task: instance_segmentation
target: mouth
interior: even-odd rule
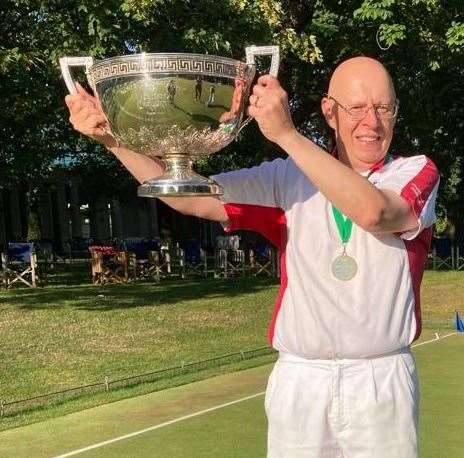
[[[363,143],[374,143],[380,141],[381,137],[377,135],[360,135],[355,137],[357,140]]]

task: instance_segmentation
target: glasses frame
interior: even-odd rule
[[[392,120],[396,118],[398,114],[399,110],[399,99],[397,98],[395,99],[394,106],[395,108],[393,116],[387,116],[380,114],[376,111],[376,106],[374,105],[368,106],[361,116],[353,115],[350,111],[350,106],[346,106],[342,104],[333,97],[328,94],[323,95],[329,99],[327,100],[332,100],[345,111],[350,118],[354,120],[360,120],[364,118],[368,113],[372,109],[374,109],[374,113],[379,119]]]

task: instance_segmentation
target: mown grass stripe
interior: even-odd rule
[[[127,439],[173,424],[220,409],[251,399],[252,399],[265,394],[265,391],[263,391],[246,397],[216,406],[190,414],[153,426],[105,441],[101,442],[79,449],[54,457],[55,458],[65,458],[73,456],[120,441]],[[439,341],[456,334],[456,332],[453,332],[439,338],[432,339],[412,346],[412,348]]]
[[[264,391],[246,397],[216,406],[190,414],[156,425],[132,433],[95,444],[76,450],[54,457],[55,458],[66,458],[72,456],[97,448],[140,435],[175,423],[223,408],[263,395]]]

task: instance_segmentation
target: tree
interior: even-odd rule
[[[439,208],[443,216],[456,223],[464,217],[464,202],[459,198],[463,190],[463,123],[462,88],[464,45],[464,22],[460,21],[461,0],[415,0],[375,0],[355,1],[311,0],[108,0],[102,3],[79,0],[63,1],[5,0],[0,8],[0,18],[5,26],[0,32],[0,93],[8,109],[0,114],[0,130],[4,141],[0,145],[1,175],[2,183],[20,180],[41,178],[58,166],[74,167],[82,174],[88,163],[111,176],[121,176],[118,165],[93,144],[81,138],[70,129],[62,99],[65,93],[57,63],[62,55],[91,55],[97,58],[142,51],[178,51],[216,54],[243,59],[245,46],[252,44],[279,44],[283,55],[279,78],[289,94],[295,123],[301,131],[323,144],[329,133],[320,113],[319,102],[334,67],[345,58],[361,54],[379,58],[393,74],[400,106],[394,149],[406,153],[426,152],[436,162],[441,172],[442,180]],[[258,135],[255,126],[249,125],[238,140],[224,150],[199,164],[200,172],[207,173],[250,165],[282,154],[277,148]],[[107,193],[117,192],[120,183],[112,188],[108,179]],[[103,192],[95,179],[95,192]]]

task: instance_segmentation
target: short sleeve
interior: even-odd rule
[[[229,221],[229,225],[225,228],[226,232],[232,232],[236,230],[248,230],[256,232],[263,236],[279,249],[282,249],[287,235],[287,229],[285,212],[279,208],[273,207],[260,206],[241,204],[225,204],[225,209],[228,215]]]
[[[224,193],[221,198],[228,216],[228,223],[224,226],[225,232],[232,232],[238,230],[250,230],[261,234],[276,246],[280,247],[286,230],[285,213],[281,208],[282,198],[281,185],[287,162],[280,158],[270,162],[265,162],[258,166],[220,174],[211,177],[223,188]]]
[[[286,160],[281,159],[262,163],[258,166],[220,174],[210,177],[215,181],[223,188],[224,193],[221,197],[222,203],[229,203],[253,205],[257,205],[271,207],[281,207],[281,196],[280,185],[286,164]]]
[[[399,158],[397,167],[394,167],[392,172],[378,184],[379,188],[392,190],[397,193],[406,200],[416,216],[418,220],[418,225],[415,229],[401,233],[400,237],[408,240],[412,240],[424,229],[433,225],[436,221],[435,206],[439,182],[439,175],[436,166],[430,159],[423,155],[406,158]]]

